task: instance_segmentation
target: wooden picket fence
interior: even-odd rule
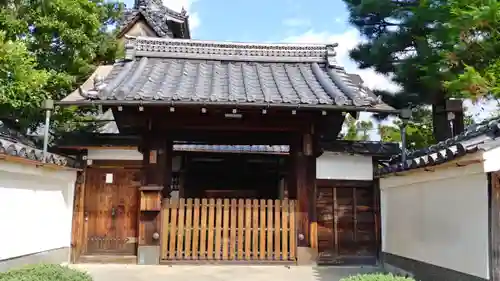
[[[296,237],[295,208],[296,204],[295,200],[205,199],[163,199],[162,209],[161,260],[210,260],[233,261],[296,261]]]

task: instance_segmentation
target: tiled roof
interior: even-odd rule
[[[156,101],[198,103],[208,104],[213,103],[245,103],[263,105],[307,105],[328,107],[333,106],[348,106],[377,108],[391,110],[392,108],[382,102],[380,98],[352,79],[350,75],[335,61],[334,45],[302,44],[251,44],[203,41],[163,38],[139,37],[130,40],[126,46],[127,60],[116,63],[108,76],[96,82],[93,89],[81,93],[88,100],[149,101]]]
[[[187,20],[187,16],[186,11],[178,12],[172,10],[164,6],[160,0],[138,0],[133,8],[125,11],[122,19],[119,24],[121,30],[126,29],[129,25],[134,23],[138,16],[142,15],[148,24],[156,33],[160,37],[172,36],[172,32],[167,25],[168,20],[183,23]]]
[[[500,146],[500,118],[493,118],[467,127],[464,132],[454,137],[427,148],[411,152],[407,155],[407,159],[405,163],[401,162],[401,154],[394,156],[386,167],[377,170],[377,174],[382,175],[392,173],[401,172],[413,169],[429,167],[447,162],[469,153],[473,153],[479,150],[488,150],[495,147]]]
[[[319,143],[323,150],[327,151],[348,153],[351,154],[356,154],[371,155],[377,157],[389,158],[390,157],[401,152],[399,144],[395,143],[387,143],[376,141],[357,141],[339,140],[335,140],[337,141]]]
[[[0,156],[5,155],[19,157],[27,159],[36,161],[43,162],[43,151],[35,147],[34,142],[30,140],[15,130],[13,130],[4,125],[5,124],[0,120]],[[63,166],[68,166],[75,167],[77,163],[74,159],[62,156],[52,153],[48,153],[45,163],[53,164]]]

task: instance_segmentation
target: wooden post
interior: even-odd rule
[[[85,217],[85,208],[84,204],[85,194],[85,188],[86,168],[81,172],[77,172],[77,178],[75,183],[74,200],[73,210],[72,229],[71,256],[71,260],[72,264],[77,262],[84,249],[86,237],[85,224],[86,224]]]
[[[161,201],[164,196],[169,194],[170,178],[165,172],[170,170],[171,164],[171,154],[167,148],[167,142],[158,135],[154,135],[150,132],[143,134],[142,151],[144,156],[143,161],[143,180],[141,188],[139,224],[139,233],[138,256],[139,264],[159,264],[160,251],[161,223],[160,217],[161,209]],[[169,166],[168,158],[170,162]]]
[[[298,213],[297,225],[298,241],[297,261],[299,265],[308,265],[316,263],[317,253],[317,236],[316,213],[315,207],[316,189],[316,157],[314,145],[313,138],[309,132],[297,136],[296,140],[291,144],[291,152],[293,163],[294,184],[296,188],[296,193]]]

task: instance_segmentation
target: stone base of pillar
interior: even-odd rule
[[[301,266],[305,265],[309,266],[312,265],[316,265],[317,261],[318,253],[316,249],[308,247],[297,247],[297,265]]]

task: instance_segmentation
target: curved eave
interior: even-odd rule
[[[95,105],[118,106],[161,106],[210,107],[245,108],[265,109],[270,108],[274,108],[302,110],[314,110],[337,111],[369,112],[378,113],[390,113],[397,114],[401,111],[387,106],[378,107],[360,106],[319,105],[317,104],[312,105],[304,104],[285,104],[279,103],[275,104],[263,103],[244,103],[222,102],[205,102],[203,103],[191,101],[168,101],[152,100],[148,101],[140,100],[86,100],[85,99],[78,101],[63,101],[54,102],[58,105],[67,106],[91,106]]]

